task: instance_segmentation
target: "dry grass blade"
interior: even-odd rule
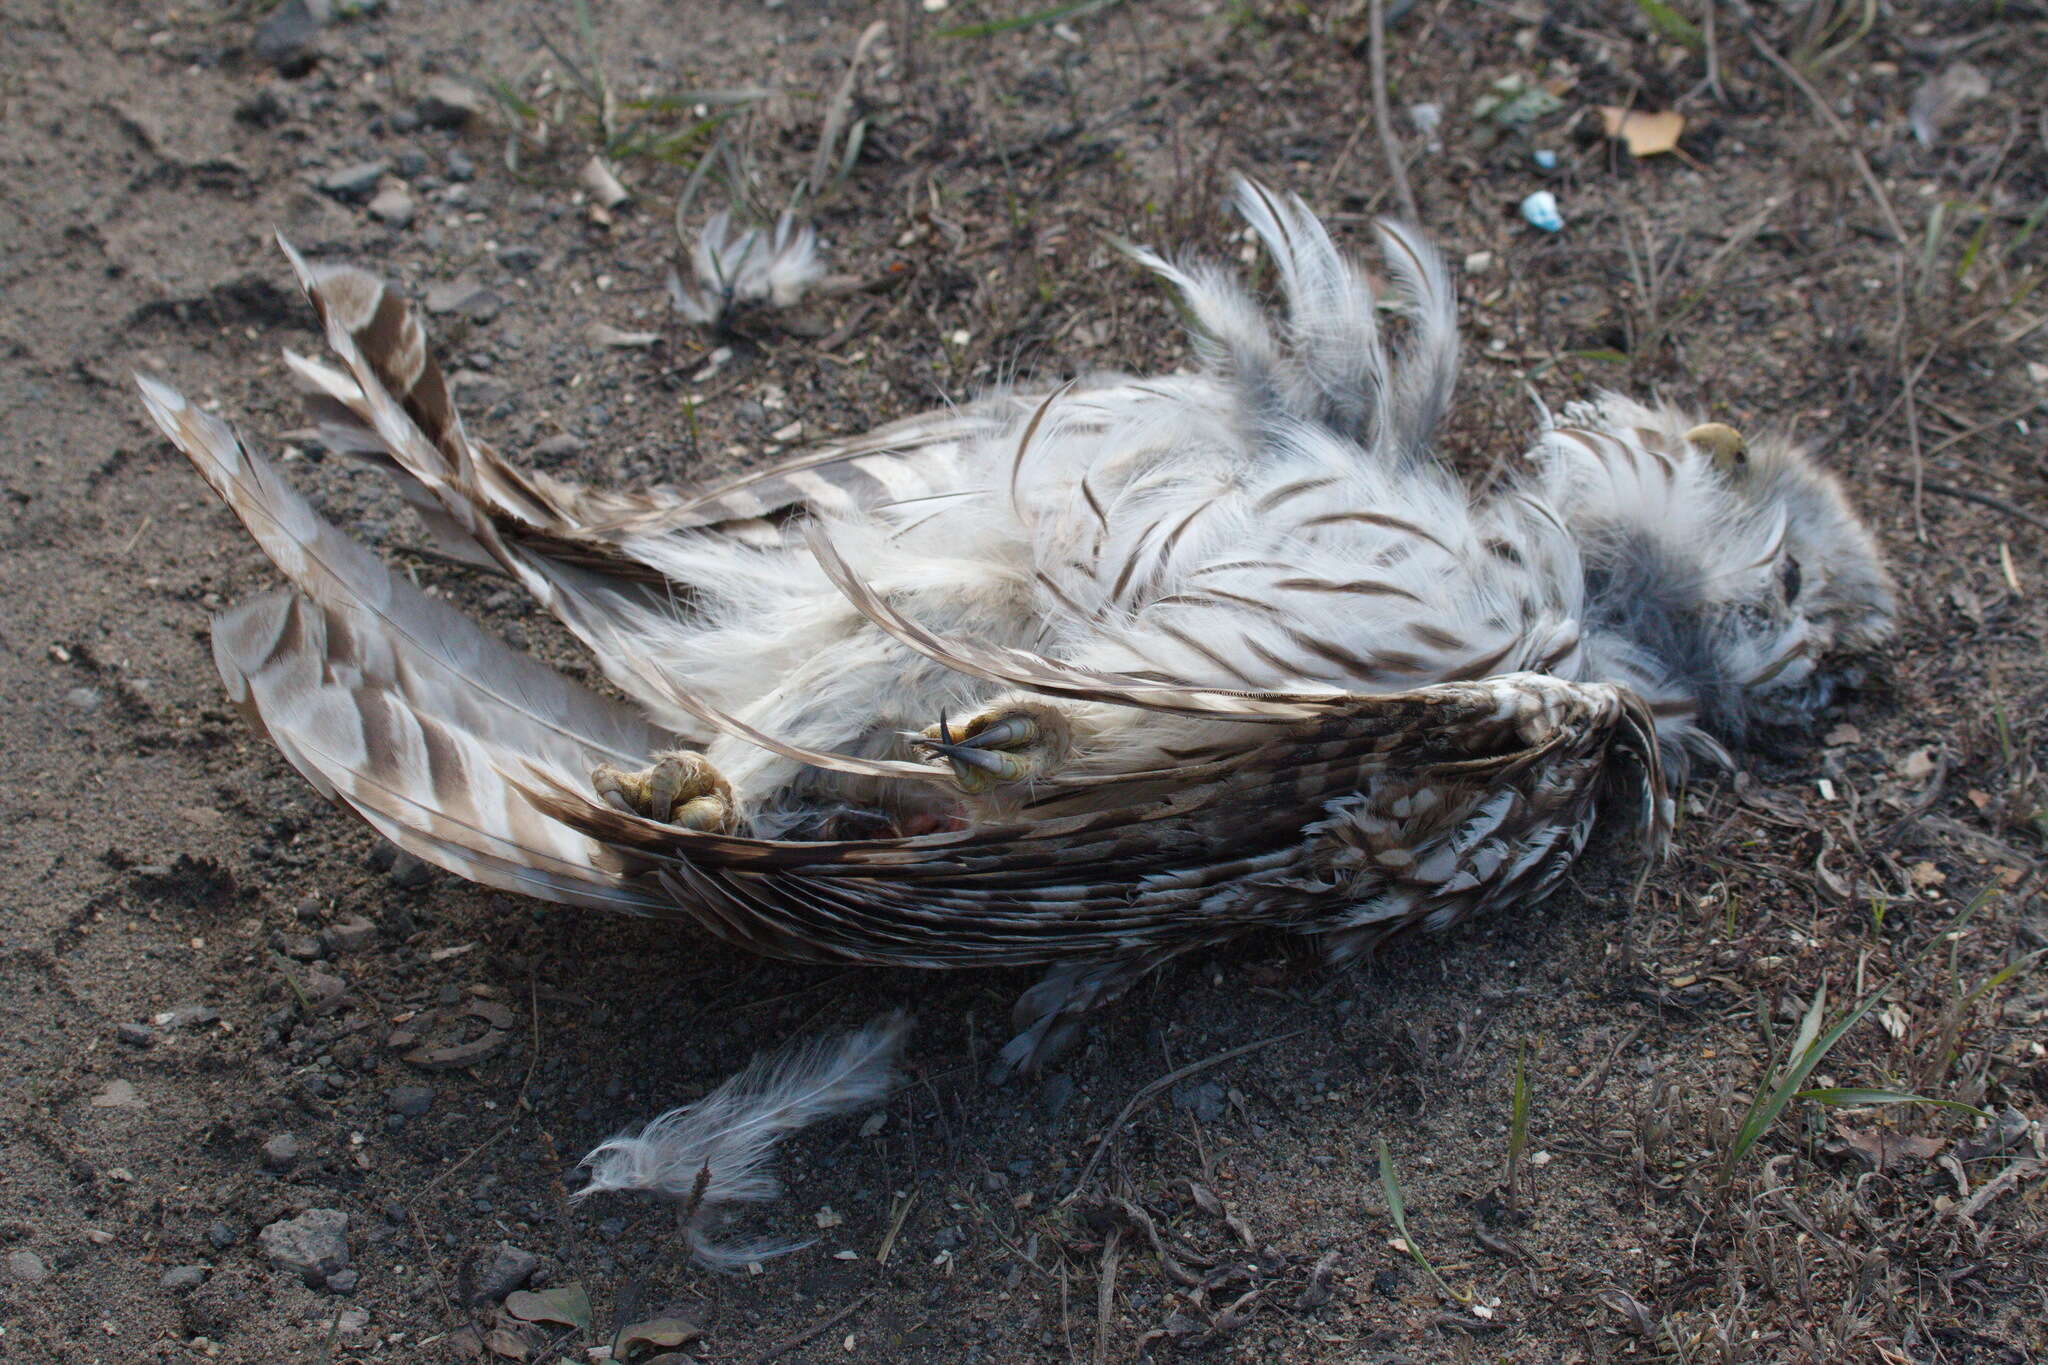
[[[1059,22],[1107,8],[1121,0],[1073,0],[1067,3],[1013,18],[960,26],[938,31],[934,36],[946,39],[983,38]]]
[[[1881,1088],[1827,1087],[1799,1091],[1792,1098],[1814,1102],[1834,1107],[1852,1107],[1901,1104],[1914,1104],[1945,1108],[1980,1117],[1989,1117],[1987,1111],[1965,1103]]]
[[[1375,122],[1388,170],[1402,214],[1409,223],[1418,223],[1420,217],[1398,136],[1393,127],[1387,79],[1384,0],[1371,0],[1369,22],[1371,83]]]
[[[1408,1228],[1405,1215],[1405,1203],[1385,1138],[1375,1138],[1380,1179],[1390,1216],[1403,1247],[1440,1294],[1446,1298],[1461,1303],[1470,1303],[1472,1295],[1461,1294],[1451,1289],[1421,1250]]]

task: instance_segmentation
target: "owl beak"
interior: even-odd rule
[[[1705,423],[1691,429],[1684,435],[1687,441],[1707,453],[1715,467],[1725,474],[1732,474],[1747,465],[1747,443],[1741,433],[1728,425],[1720,423]]]

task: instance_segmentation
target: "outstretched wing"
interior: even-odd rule
[[[662,907],[664,895],[629,878],[629,862],[600,843],[539,813],[503,780],[502,771],[538,769],[580,779],[597,762],[639,763],[662,739],[636,711],[590,692],[494,638],[447,604],[430,598],[325,521],[264,462],[248,454],[227,426],[158,382],[140,379],[145,406],[158,427],[185,452],[291,582],[221,615],[214,625],[215,660],[237,705],[315,787],[415,856],[487,886],[572,904],[645,911]]]
[[[659,582],[662,575],[638,548],[647,541],[683,530],[711,530],[753,544],[781,544],[784,524],[801,511],[842,514],[941,492],[951,477],[957,452],[978,433],[1007,419],[1011,398],[910,418],[846,440],[831,442],[702,490],[656,487],[632,492],[596,489],[540,471],[522,470],[467,433],[416,308],[377,277],[352,267],[311,265],[280,240],[302,287],[321,318],[327,341],[344,368],[287,352],[287,362],[307,392],[310,413],[324,445],[368,459],[397,477],[447,553],[475,560],[480,519],[502,540],[542,559],[580,565],[621,581]]]

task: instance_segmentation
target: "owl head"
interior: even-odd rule
[[[1767,435],[1753,438],[1666,405],[1648,406],[1611,395],[1568,409],[1539,447],[1542,493],[1574,541],[1583,562],[1588,649],[1626,680],[1676,716],[1692,703],[1691,722],[1723,743],[1740,743],[1753,726],[1797,723],[1827,703],[1850,670],[1849,657],[1880,644],[1893,630],[1894,592],[1872,536],[1850,507],[1837,480],[1791,440]]]

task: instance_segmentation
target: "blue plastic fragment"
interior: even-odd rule
[[[1540,230],[1549,233],[1559,232],[1565,224],[1555,194],[1547,190],[1533,192],[1521,202],[1520,213],[1524,220]]]

